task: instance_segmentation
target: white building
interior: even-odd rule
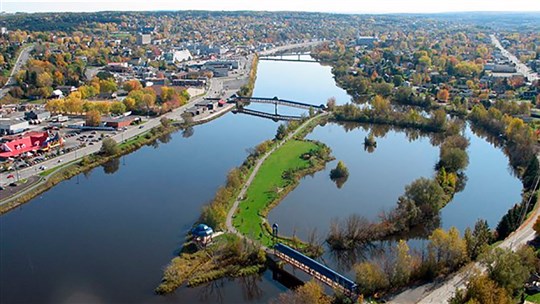
[[[29,128],[29,124],[28,121],[22,120],[0,120],[0,133],[5,134],[13,134],[20,133],[24,131]]]
[[[167,62],[167,63],[172,64],[179,62],[189,61],[193,58],[189,50],[185,49],[186,50],[178,50],[169,52],[164,55],[164,57]]]

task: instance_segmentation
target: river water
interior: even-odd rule
[[[177,252],[182,243],[186,232],[197,219],[202,206],[212,198],[217,188],[224,183],[227,172],[245,159],[248,149],[274,136],[278,124],[272,121],[240,114],[229,113],[219,119],[184,132],[178,132],[152,146],[147,146],[103,168],[98,168],[63,182],[34,200],[0,217],[0,303],[166,303],[170,302],[205,303],[264,303],[286,289],[273,280],[269,272],[254,277],[221,281],[197,288],[180,288],[174,295],[162,297],[153,294],[153,289],[159,282],[163,268]],[[427,137],[421,137],[411,142],[402,131],[390,131],[378,140],[378,148],[370,154],[361,146],[367,130],[357,128],[347,132],[339,125],[329,124],[318,128],[307,137],[323,141],[332,148],[337,159],[345,161],[352,174],[340,190],[328,177],[328,172],[336,163],[330,163],[325,170],[303,179],[300,185],[270,215],[270,220],[279,222],[283,233],[297,229],[299,233],[315,225],[321,233],[327,230],[331,217],[341,217],[351,212],[361,212],[371,218],[384,209],[391,208],[405,185],[420,176],[431,176],[439,149],[431,145]],[[519,199],[520,183],[506,168],[508,161],[502,152],[469,132],[471,140],[467,187],[442,212],[443,227],[454,225],[461,229],[485,214],[492,227],[507,209]],[[335,96],[339,104],[349,101],[347,94],[335,85],[329,68],[312,63],[300,63],[261,61],[254,96],[285,98],[317,104],[325,103],[328,97]],[[253,105],[253,109],[274,111],[273,107]],[[281,114],[295,114],[299,111],[279,108]]]

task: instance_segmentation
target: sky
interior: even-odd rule
[[[123,0],[111,1],[103,0],[73,1],[65,0],[55,1],[33,0],[29,1],[23,0],[0,0],[0,10],[10,13],[19,12],[88,12],[110,10],[119,10],[123,11],[130,10],[144,11],[153,10],[246,10],[269,11],[300,11],[346,13],[427,13],[450,12],[481,11],[515,11],[540,12],[540,0],[324,0],[199,0]]]

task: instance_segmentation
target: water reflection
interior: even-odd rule
[[[209,283],[198,288],[199,299],[203,302],[220,303],[230,303],[230,299],[226,293],[228,283],[233,282],[240,286],[242,297],[245,302],[259,302],[264,293],[261,284],[263,282],[263,278],[260,274],[241,277],[235,279],[225,278],[209,282]]]
[[[345,177],[330,177],[335,183],[338,189],[341,189],[346,182],[348,178],[348,176],[343,176]]]
[[[194,128],[192,127],[188,127],[182,130],[182,137],[184,138],[188,138],[194,135]]]
[[[171,141],[172,137],[170,133],[165,133],[167,134],[164,134],[158,138],[158,139],[161,143],[166,144]]]
[[[105,174],[112,174],[116,173],[119,169],[120,165],[120,158],[114,158],[107,162],[102,165],[103,169]]]

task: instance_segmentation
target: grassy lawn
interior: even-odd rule
[[[146,137],[146,135],[150,133],[150,131],[147,131],[143,133],[131,138],[126,140],[122,143],[119,143],[119,146],[121,149],[127,146],[134,144],[141,143],[148,140]]]
[[[540,293],[539,293],[532,295],[528,295],[526,298],[526,300],[534,303],[540,303]]]
[[[309,161],[301,159],[301,156],[313,149],[318,149],[317,145],[311,142],[295,140],[290,140],[277,150],[265,160],[246,193],[246,199],[240,203],[238,211],[234,218],[233,223],[241,233],[266,245],[271,245],[271,236],[263,232],[262,223],[261,212],[265,209],[277,198],[279,194],[276,190],[285,188],[290,182],[282,178],[282,174],[288,170],[297,168],[302,169],[309,167]]]

